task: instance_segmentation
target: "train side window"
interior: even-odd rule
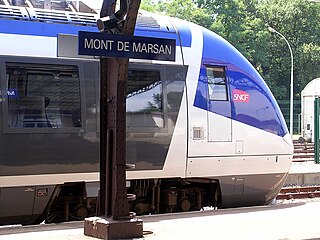
[[[225,70],[223,67],[212,67],[207,66],[206,69],[207,78],[208,82],[208,92],[209,100],[228,101],[227,84]]]
[[[162,91],[162,83],[160,77],[160,71],[154,70],[138,70],[132,69],[128,71],[127,102],[126,100],[127,123],[127,127],[154,127],[163,128],[164,126],[163,96]]]
[[[6,72],[8,76],[8,128],[54,128],[77,127],[81,127],[80,94],[78,66],[38,64],[16,63],[6,63]]]

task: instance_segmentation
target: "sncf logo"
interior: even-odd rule
[[[7,93],[8,96],[15,96],[16,94],[14,90],[8,90]]]
[[[8,89],[7,92],[7,96],[10,98],[18,98],[18,93],[16,89]]]
[[[233,90],[232,93],[233,97],[233,101],[236,102],[247,102],[245,103],[249,102],[250,98],[250,96],[247,92],[240,90]]]

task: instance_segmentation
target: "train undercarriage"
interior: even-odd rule
[[[178,212],[197,211],[204,207],[209,206],[216,208],[221,204],[221,194],[218,180],[202,179],[193,179],[157,179],[135,180],[131,180],[126,192],[136,195],[136,199],[129,202],[130,207],[130,211],[134,212],[138,215],[169,213]],[[46,223],[61,222],[81,220],[87,217],[97,215],[98,196],[87,196],[85,183],[68,183],[57,186],[49,203],[48,204],[44,215],[39,218],[38,222],[45,220]]]

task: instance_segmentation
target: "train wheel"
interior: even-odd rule
[[[86,207],[82,204],[79,204],[75,209],[73,212],[73,213],[70,217],[74,218],[76,220],[82,220],[88,216],[88,212]]]
[[[191,204],[189,200],[187,199],[189,198],[183,198],[181,201],[180,206],[182,211],[185,212],[189,211],[191,206]]]

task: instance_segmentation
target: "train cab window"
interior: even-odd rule
[[[78,66],[76,66],[37,64],[6,63],[6,71],[8,78],[8,128],[54,128],[77,127],[81,127],[80,94]]]
[[[209,100],[213,100],[228,101],[227,84],[225,70],[223,67],[211,67],[207,66],[206,68],[206,72],[208,81],[208,92]]]
[[[162,92],[162,83],[160,79],[160,72],[155,70],[129,70],[128,73],[127,99],[126,103],[127,121],[127,127],[153,127],[164,128],[164,120]]]

